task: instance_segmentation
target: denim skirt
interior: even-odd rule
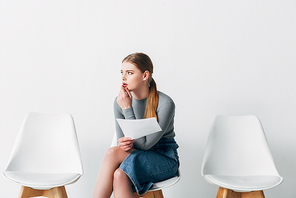
[[[133,191],[141,195],[147,192],[153,185],[153,183],[162,181],[174,177],[179,167],[179,159],[177,151],[178,145],[173,138],[168,139],[162,138],[161,140],[148,150],[136,150],[129,154],[126,158],[121,164],[119,168],[127,174],[133,184]]]

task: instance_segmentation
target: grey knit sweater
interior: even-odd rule
[[[162,130],[162,131],[140,138],[135,140],[134,144],[134,148],[142,150],[148,150],[153,146],[162,138],[174,138],[175,136],[174,127],[175,105],[172,99],[167,95],[159,91],[158,90],[159,96],[159,100],[156,113],[157,114],[158,122]],[[147,98],[141,100],[137,100],[133,98],[132,103],[132,107],[127,109],[122,110],[120,106],[117,103],[117,97],[114,102],[114,112],[117,138],[123,137],[124,135],[121,129],[116,120],[116,118],[125,119],[142,119],[145,112],[146,105],[147,101]]]

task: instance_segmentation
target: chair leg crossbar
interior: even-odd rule
[[[58,187],[53,188],[48,190],[43,190],[33,189],[29,187],[23,186],[22,187],[19,196],[19,198],[29,198],[33,197],[42,196],[49,198],[68,198],[67,195],[66,191],[64,186]]]
[[[244,192],[235,192],[229,189],[224,188],[220,187],[219,188],[216,198],[265,198],[264,194],[262,190],[260,191]]]
[[[163,195],[162,190],[159,190],[155,191],[149,191],[145,193],[146,194],[140,196],[136,193],[134,193],[135,197],[136,198],[164,198]]]

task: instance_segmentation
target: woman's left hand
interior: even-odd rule
[[[123,137],[119,139],[118,140],[119,146],[122,150],[127,151],[128,151],[132,148],[134,141],[135,140],[128,137]]]

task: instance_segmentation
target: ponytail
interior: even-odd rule
[[[155,117],[157,119],[156,111],[158,103],[159,96],[158,93],[156,84],[153,78],[151,78],[151,80],[149,90],[149,94],[147,100],[147,102],[145,112],[143,118],[150,118]]]

